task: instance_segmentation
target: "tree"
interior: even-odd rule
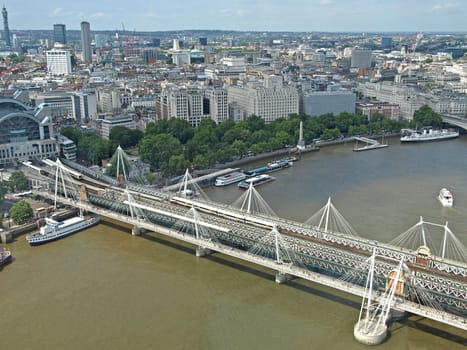
[[[443,125],[443,121],[440,115],[432,110],[429,106],[425,105],[414,112],[414,116],[412,122],[412,127],[421,127],[428,126],[439,127]]]
[[[116,145],[120,145],[122,148],[126,148],[130,147],[135,146],[139,143],[140,139],[143,137],[143,133],[139,130],[133,130],[128,128],[124,126],[116,126],[111,129],[109,136],[109,140]]]
[[[162,171],[165,176],[174,175],[183,173],[188,167],[189,169],[190,164],[183,155],[172,155],[169,160],[167,166],[162,168]]]
[[[31,207],[25,200],[19,202],[14,205],[13,206],[10,211],[10,216],[14,223],[19,224],[20,224],[33,217],[33,211]]]
[[[182,148],[180,142],[170,134],[162,133],[163,134],[153,135],[143,138],[140,144],[140,154],[143,160],[147,161],[153,166],[162,170],[165,165],[166,167],[168,162],[172,155],[182,155]]]
[[[63,127],[60,129],[60,133],[64,136],[68,138],[73,141],[77,146],[81,138],[83,134],[82,133],[78,128],[74,127]]]
[[[26,177],[22,171],[14,171],[11,175],[8,181],[10,187],[12,192],[24,191],[28,189],[28,181]]]
[[[145,174],[146,180],[147,180],[149,184],[153,184],[155,182],[156,178],[156,177],[153,172],[149,172]]]

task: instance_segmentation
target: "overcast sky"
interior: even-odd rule
[[[426,32],[434,31],[467,32],[467,0],[283,0],[89,0],[3,0],[9,14],[9,29],[52,29],[54,23],[64,23],[68,29],[79,29],[80,21],[88,21],[91,25],[91,30],[122,30],[122,22],[128,31],[156,31],[190,29],[210,29],[272,31],[345,31],[360,32],[383,31],[403,31]]]

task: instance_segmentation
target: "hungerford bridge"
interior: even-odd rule
[[[467,331],[467,276],[466,249],[446,225],[439,225],[426,222],[421,218],[418,223],[391,243],[383,243],[362,238],[355,234],[330,201],[305,224],[283,219],[256,208],[262,200],[252,186],[240,199],[238,206],[228,206],[194,196],[196,189],[188,189],[186,180],[177,193],[155,190],[121,181],[127,174],[119,175],[118,181],[72,162],[49,162],[40,167],[35,167],[43,176],[32,176],[31,180],[35,193],[77,208],[132,225],[132,234],[138,235],[146,231],[156,232],[196,246],[196,256],[202,256],[217,252],[271,269],[276,272],[276,283],[285,283],[292,278],[300,278],[364,298],[354,333],[356,339],[366,344],[379,344],[386,338],[387,324],[394,314],[416,314]],[[444,233],[437,254],[428,230],[433,227],[441,228]]]

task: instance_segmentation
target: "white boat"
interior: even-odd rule
[[[453,196],[451,192],[445,188],[442,188],[439,193],[438,198],[443,207],[452,207],[453,205]]]
[[[254,186],[255,186],[269,182],[275,180],[275,178],[270,176],[266,174],[262,174],[245,180],[240,182],[237,187],[244,189],[248,189],[250,186],[250,184]]]
[[[26,237],[27,240],[31,246],[41,245],[42,244],[60,239],[72,234],[90,227],[98,223],[99,221],[99,216],[95,215],[89,215],[85,216],[75,216],[69,219],[62,221],[56,221],[46,217],[46,224],[40,228],[39,232],[34,233]]]
[[[216,178],[214,186],[224,186],[238,182],[243,180],[247,177],[244,173],[240,172],[234,172],[224,175],[220,176]]]
[[[434,129],[430,127],[426,127],[421,130],[406,129],[402,129],[402,136],[400,139],[401,142],[419,142],[428,141],[445,140],[459,137],[459,132],[454,130],[442,129]]]

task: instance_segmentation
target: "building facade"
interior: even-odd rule
[[[83,62],[87,63],[91,63],[92,61],[92,57],[91,38],[90,23],[88,22],[83,21],[82,23],[81,21],[81,36],[82,54],[82,58]]]
[[[21,103],[11,98],[7,98],[0,96],[0,165],[15,164],[26,160],[52,158],[58,157],[60,153],[59,143],[54,137],[53,127],[51,118],[46,107],[40,106],[32,109]]]
[[[71,57],[71,52],[62,46],[59,46],[47,51],[46,50],[47,69],[48,75],[61,76],[68,75],[72,73]]]
[[[311,92],[303,94],[301,98],[301,105],[300,112],[310,116],[318,116],[330,113],[336,115],[337,115],[343,112],[351,113],[355,113],[355,109],[356,95],[351,92],[337,92],[326,91],[322,92]]]
[[[67,41],[66,40],[66,28],[65,24],[54,24],[53,29],[53,35],[54,43],[59,43],[65,45]]]
[[[116,116],[106,117],[106,118],[102,120],[101,125],[100,133],[102,137],[108,140],[109,138],[110,133],[112,129],[113,128],[117,126],[123,126],[133,130],[137,129],[136,128],[136,124],[132,117],[128,115],[118,115],[120,116]]]
[[[237,85],[232,85],[227,88],[229,104],[234,103],[244,111],[244,115],[248,117],[254,114],[262,118],[268,123],[281,118],[287,119],[290,114],[299,114],[299,95],[297,89],[292,86],[284,86],[276,79],[268,77],[262,85],[255,82],[247,83],[243,86]]]

